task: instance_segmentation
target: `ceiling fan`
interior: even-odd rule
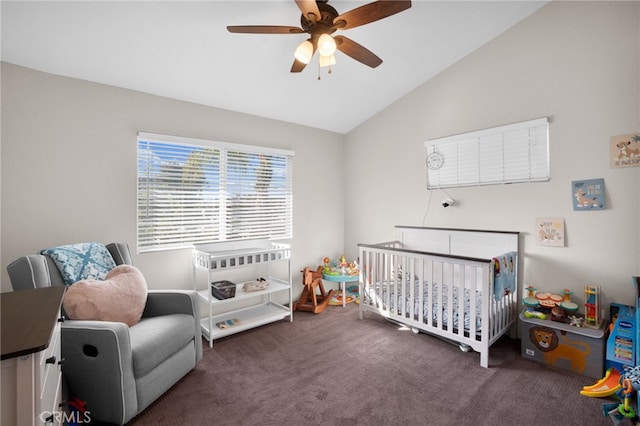
[[[342,35],[332,36],[337,30],[344,30],[367,24],[393,15],[411,7],[411,0],[384,0],[372,2],[340,14],[324,0],[294,0],[301,11],[301,27],[260,25],[227,26],[228,31],[232,33],[259,34],[309,34],[309,38],[299,45],[294,54],[295,58],[291,68],[291,72],[301,72],[311,60],[315,52],[319,51],[319,67],[334,65],[335,61],[334,53],[336,49],[356,60],[370,67],[375,68],[381,64],[382,60],[368,49],[354,41]]]

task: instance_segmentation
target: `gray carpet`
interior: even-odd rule
[[[463,353],[454,345],[424,334],[413,334],[369,312],[362,321],[358,319],[356,303],[346,307],[330,306],[319,315],[296,311],[293,323],[282,321],[218,340],[211,350],[205,341],[204,359],[196,368],[133,421],[132,425],[501,425],[611,425],[612,421],[602,415],[602,403],[612,401],[585,397],[579,394],[582,386],[595,383],[594,379],[546,367],[520,357],[519,341],[504,338],[491,347],[488,370],[480,367],[478,353]]]

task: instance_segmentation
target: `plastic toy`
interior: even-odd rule
[[[551,299],[551,293],[545,292],[539,292],[535,294],[535,297],[542,308],[549,309],[551,309],[556,306],[555,302]]]
[[[345,275],[347,271],[348,263],[344,254],[340,257],[339,265],[342,275]]]
[[[558,294],[550,294],[549,299],[557,305],[560,305],[563,300],[563,296],[562,296]]]
[[[635,307],[614,303],[610,303],[611,317],[617,316],[614,326],[607,339],[606,349],[605,368],[615,367],[620,371],[624,371],[628,368],[636,366],[636,352],[637,354],[636,342],[638,337],[637,333],[636,312]]]
[[[544,313],[536,311],[531,309],[527,309],[526,311],[525,309],[524,316],[527,318],[537,318],[543,320],[547,319],[546,318],[546,316]]]
[[[550,298],[551,294],[547,292],[537,292],[534,297],[540,301],[548,300]]]
[[[324,257],[323,260],[323,272],[325,273],[329,273],[330,271],[331,266],[330,265],[331,259],[328,257]]]
[[[623,416],[630,419],[635,417],[635,411],[630,404],[630,398],[633,391],[633,387],[631,381],[625,378],[623,379],[621,393],[622,393],[623,401],[618,407],[618,412]]]
[[[574,293],[568,289],[564,289],[563,296],[563,301],[568,302],[572,301],[571,300],[570,296]]]
[[[565,311],[570,312],[576,312],[578,309],[578,305],[572,301],[571,300],[571,294],[574,294],[569,289],[565,289],[563,295],[563,299],[560,305]]]
[[[585,284],[585,325],[595,327],[600,327],[601,319],[599,318],[600,304],[600,290],[598,285]]]
[[[534,293],[537,289],[530,285],[527,287],[523,289],[528,292],[528,296],[525,298],[523,298],[522,302],[526,307],[531,308],[535,308],[539,306],[539,300],[534,297]]]
[[[605,397],[610,396],[619,391],[622,387],[620,383],[621,375],[619,371],[615,368],[609,368],[604,377],[592,385],[584,386],[580,394],[589,397]]]
[[[324,275],[335,276],[346,275],[350,276],[354,276],[359,274],[359,269],[357,261],[348,262],[345,255],[341,255],[340,258],[334,259],[327,257],[323,258],[322,272]]]
[[[621,389],[617,392],[617,396],[622,400],[622,403],[607,403],[603,404],[603,415],[610,417],[614,425],[619,425],[627,419],[629,420],[631,424],[637,425],[639,420],[637,415],[630,403],[630,399],[632,394],[637,388],[640,378],[640,366],[631,367],[625,366],[623,376],[622,374]]]
[[[628,378],[623,378],[622,383],[622,387],[616,394],[622,399],[623,403],[607,403],[603,404],[603,416],[609,416],[614,425],[618,425],[627,419],[634,425],[638,424],[638,418],[633,408],[630,404],[630,397],[634,390],[631,382]]]
[[[584,324],[584,318],[575,316],[576,315],[571,315],[573,316],[568,316],[569,321],[569,325],[578,327],[582,327]]]

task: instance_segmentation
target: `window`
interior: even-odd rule
[[[183,247],[212,242],[261,238],[282,239],[292,237],[292,170],[293,152],[289,151],[143,133],[138,133],[137,244],[139,252]]]
[[[522,182],[549,181],[548,139],[548,118],[543,118],[504,126],[432,140],[425,142],[427,153],[427,189]]]

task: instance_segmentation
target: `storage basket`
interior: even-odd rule
[[[211,293],[215,298],[220,300],[227,299],[235,297],[236,289],[236,284],[226,280],[221,281],[211,282]]]

